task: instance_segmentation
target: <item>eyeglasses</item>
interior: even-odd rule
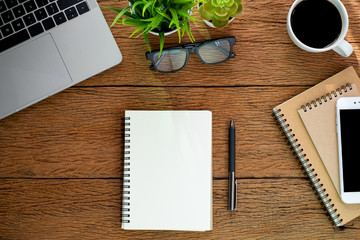
[[[231,58],[237,56],[232,51],[233,47],[236,43],[235,37],[229,37],[223,38],[201,41],[182,45],[176,47],[166,48],[161,52],[161,56],[159,50],[151,52],[147,52],[146,55],[147,60],[151,60],[153,62],[149,69],[156,69],[158,72],[165,73],[177,72],[185,67],[188,61],[189,54],[196,52],[197,55],[204,64],[210,65],[222,63],[226,61]]]

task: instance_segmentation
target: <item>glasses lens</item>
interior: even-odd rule
[[[176,49],[174,50],[163,50],[159,58],[159,53],[155,54],[153,60],[154,65],[157,70],[161,72],[171,72],[176,71],[184,67],[186,61],[187,55],[187,51],[185,50],[180,49]]]
[[[225,40],[221,39],[223,40],[216,40],[212,42],[207,43],[201,46],[198,50],[198,54],[199,56],[205,63],[210,64],[214,64],[222,62],[226,60],[230,57],[231,51],[231,46],[229,40]]]

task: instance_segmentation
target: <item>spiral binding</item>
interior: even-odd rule
[[[331,203],[332,200],[326,192],[326,190],[321,182],[321,180],[315,170],[312,166],[310,159],[306,158],[306,154],[302,148],[300,143],[298,143],[298,140],[292,130],[285,117],[281,112],[281,109],[273,109],[273,115],[277,120],[285,134],[290,144],[292,149],[299,159],[305,174],[309,176],[314,190],[317,195],[319,200],[322,200],[322,204],[324,205],[324,209],[328,211],[329,215],[333,222],[336,226],[340,226],[340,225],[343,220],[344,219],[340,219],[340,214],[336,214],[337,210],[334,204]]]
[[[331,93],[327,93],[319,98],[317,98],[314,100],[301,106],[301,107],[305,113],[306,112],[321,105],[325,102],[330,101],[340,96],[344,93],[346,93],[349,89],[351,92],[352,88],[352,87],[350,83],[346,83],[348,84],[343,85],[339,88],[330,92]]]
[[[123,187],[123,196],[122,219],[122,223],[130,223],[130,121],[130,117],[125,117],[124,119],[125,123],[124,124],[125,126],[124,131],[125,129],[124,140],[125,144],[124,151],[124,166]]]

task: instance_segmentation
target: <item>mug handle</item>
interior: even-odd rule
[[[345,40],[342,40],[337,46],[332,49],[339,54],[344,57],[347,57],[351,55],[353,51],[353,47]]]

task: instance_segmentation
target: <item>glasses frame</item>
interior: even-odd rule
[[[236,55],[233,51],[233,47],[236,43],[236,38],[233,36],[230,37],[220,38],[201,41],[185,44],[180,45],[175,47],[163,48],[162,52],[169,50],[175,50],[177,49],[186,50],[186,58],[183,66],[179,69],[171,71],[161,71],[159,70],[155,67],[154,56],[160,52],[160,50],[156,50],[151,52],[146,52],[146,59],[151,61],[153,63],[150,67],[151,70],[155,70],[162,73],[171,73],[176,72],[181,70],[187,65],[190,53],[192,53],[196,52],[197,55],[203,64],[209,65],[213,65],[222,63],[236,56]],[[213,63],[204,62],[199,53],[199,48],[204,45],[213,42],[217,41],[219,40],[227,40],[230,44],[230,51],[229,55],[226,59],[219,62]]]

